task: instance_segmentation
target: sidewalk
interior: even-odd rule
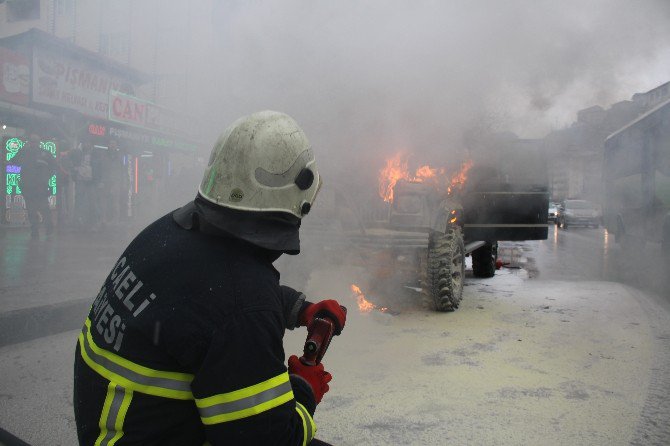
[[[4,378],[0,390],[0,427],[33,446],[45,445],[71,446],[77,444],[76,431],[72,401],[73,385],[73,369],[75,346],[79,330],[75,330],[0,348],[0,372]]]
[[[56,233],[47,240],[43,236],[38,240],[31,240],[29,228],[0,228],[0,346],[80,327],[88,307],[120,254],[135,233],[125,228],[112,228],[108,231],[95,233]]]

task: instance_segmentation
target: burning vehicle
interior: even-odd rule
[[[493,278],[496,268],[498,241],[508,240],[513,241],[547,239],[549,195],[545,160],[537,151],[518,146],[501,148],[495,163],[490,160],[466,160],[455,173],[425,165],[410,173],[407,160],[398,155],[388,160],[379,175],[379,198],[385,203],[382,208],[367,213],[359,230],[349,234],[366,267],[373,275],[376,292],[403,284],[421,290],[424,306],[437,311],[452,311],[457,309],[462,298],[465,273],[465,257],[471,255],[474,277]]]

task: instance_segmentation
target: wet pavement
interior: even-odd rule
[[[8,311],[62,302],[88,297],[95,296],[105,277],[132,236],[128,229],[119,227],[105,232],[57,233],[47,239],[43,234],[39,240],[31,240],[29,229],[19,228],[0,228],[0,297],[3,311]]]
[[[55,333],[74,328],[80,324],[92,299],[96,295],[106,276],[136,230],[119,226],[103,232],[55,233],[47,239],[44,235],[38,240],[31,239],[29,228],[0,228],[0,346]]]
[[[523,268],[504,268],[491,279],[475,279],[468,273],[462,306],[452,314],[423,311],[416,293],[406,292],[406,301],[397,315],[358,313],[349,285],[357,281],[365,291],[365,269],[341,263],[298,273],[307,278],[304,290],[312,299],[337,298],[351,309],[343,337],[334,339],[324,362],[335,378],[316,415],[320,438],[338,445],[436,444],[670,445],[670,306],[657,277],[634,261],[600,229],[551,230],[547,241],[503,244],[503,249]],[[0,426],[35,445],[75,445],[71,395],[74,346],[79,324],[73,317],[72,330],[0,347]],[[3,273],[0,297],[17,312],[50,314],[46,306],[66,307],[69,295],[84,313],[86,296],[93,295],[132,234],[122,233],[81,237],[65,233],[50,241],[9,240],[2,234]],[[286,334],[286,354],[299,353],[306,333],[300,329]],[[655,280],[645,286],[662,292],[644,292],[611,279],[636,283],[650,273]]]
[[[537,251],[529,256],[532,269],[534,264],[542,279],[581,280],[602,280],[618,282],[646,291],[657,296],[662,300],[670,302],[670,272],[663,258],[660,244],[632,245],[624,248],[603,228],[590,228],[572,227],[566,230],[551,226],[547,240],[537,242]]]

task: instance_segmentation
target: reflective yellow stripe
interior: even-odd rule
[[[89,318],[87,318],[85,324],[89,331],[89,340],[94,350],[97,353],[122,366],[136,373],[150,377],[155,377],[181,381],[190,383],[193,379],[193,375],[185,373],[165,371],[155,370],[132,362],[120,356],[100,348],[94,343],[92,337],[90,336],[91,322]]]
[[[215,395],[201,399],[196,399],[196,404],[199,410],[202,422],[207,425],[231,421],[255,415],[271,409],[294,399],[287,371],[282,374],[257,384],[231,392]]]
[[[109,414],[110,407],[115,395],[115,389],[116,385],[112,382],[109,382],[108,387],[107,395],[103,405],[103,408],[99,422],[100,434],[95,442],[94,446],[100,446],[107,436],[108,432],[107,425],[107,421]]]
[[[312,441],[315,436],[317,428],[314,422],[312,417],[304,406],[297,401],[296,402],[296,410],[300,416],[302,420],[303,426],[303,446],[305,446]]]
[[[216,395],[200,399],[196,399],[196,403],[199,408],[203,408],[215,405],[215,404],[226,403],[238,400],[252,396],[279,386],[289,382],[289,377],[288,372],[284,372],[284,373],[257,384],[245,388],[230,392]]]
[[[130,392],[135,391],[161,397],[185,400],[193,400],[194,398],[190,389],[193,375],[183,373],[155,370],[132,362],[120,356],[101,348],[95,344],[90,331],[91,321],[87,319],[79,339],[81,354],[88,366],[112,383],[118,383],[119,387]],[[257,384],[241,389],[200,399],[195,399],[203,424],[210,425],[249,417],[277,407],[294,399],[287,371],[277,376]],[[105,424],[106,433],[101,435],[100,442],[111,441],[102,445],[113,444],[122,434],[109,439],[110,426]],[[117,414],[124,416],[131,399],[126,405],[118,402],[115,404],[123,410]],[[116,398],[114,392],[108,388],[109,405]],[[305,425],[308,432],[314,424],[306,410],[310,422]],[[116,428],[115,433],[120,432]]]
[[[118,383],[128,389],[156,396],[184,400],[190,400],[194,399],[190,389],[190,385],[193,379],[193,375],[184,373],[155,370],[132,362],[120,356],[98,347],[93,340],[90,331],[91,322],[88,318],[79,337],[80,348],[82,357],[89,367],[110,381]]]
[[[100,432],[94,446],[113,446],[123,435],[123,426],[128,409],[132,398],[133,392],[120,386],[113,382],[110,382],[105,400],[103,404],[103,408],[99,422]]]
[[[306,446],[307,444],[307,422],[303,413],[297,406],[297,400],[296,403],[296,411],[299,415],[302,421],[303,435],[303,439],[302,446]]]
[[[109,446],[113,446],[120,439],[123,434],[123,426],[133,395],[133,391],[128,389],[124,395],[119,412],[117,416],[115,426],[117,433],[111,441],[110,440]]]

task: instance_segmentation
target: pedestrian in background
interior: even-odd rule
[[[72,158],[74,174],[73,178],[75,183],[75,198],[74,207],[75,225],[77,229],[81,230],[90,229],[93,223],[93,205],[94,195],[92,159],[92,145],[87,142],[80,144],[80,148],[76,149],[72,154]]]
[[[105,153],[102,149],[91,146],[91,153],[92,181],[92,196],[90,201],[92,222],[91,221],[90,229],[95,232],[100,231],[104,225],[103,215],[104,217],[104,208],[106,197],[106,185],[103,181],[103,173],[105,170]]]
[[[107,224],[119,224],[122,218],[122,204],[123,198],[128,189],[127,170],[123,162],[123,155],[116,140],[111,140],[103,164],[102,181],[105,185],[105,201],[103,204],[103,221]]]
[[[15,163],[21,166],[20,187],[25,201],[28,220],[31,226],[31,238],[39,239],[40,214],[46,228],[46,236],[52,235],[53,225],[49,202],[49,180],[55,172],[57,167],[52,154],[40,148],[40,136],[35,133],[31,133],[28,140],[15,158]]]
[[[74,206],[74,184],[73,177],[74,173],[73,168],[74,167],[72,158],[73,152],[72,148],[66,140],[62,140],[58,147],[58,155],[57,159],[58,171],[58,175],[59,197],[57,201],[58,205],[58,224],[61,231],[66,226],[72,222]]]

